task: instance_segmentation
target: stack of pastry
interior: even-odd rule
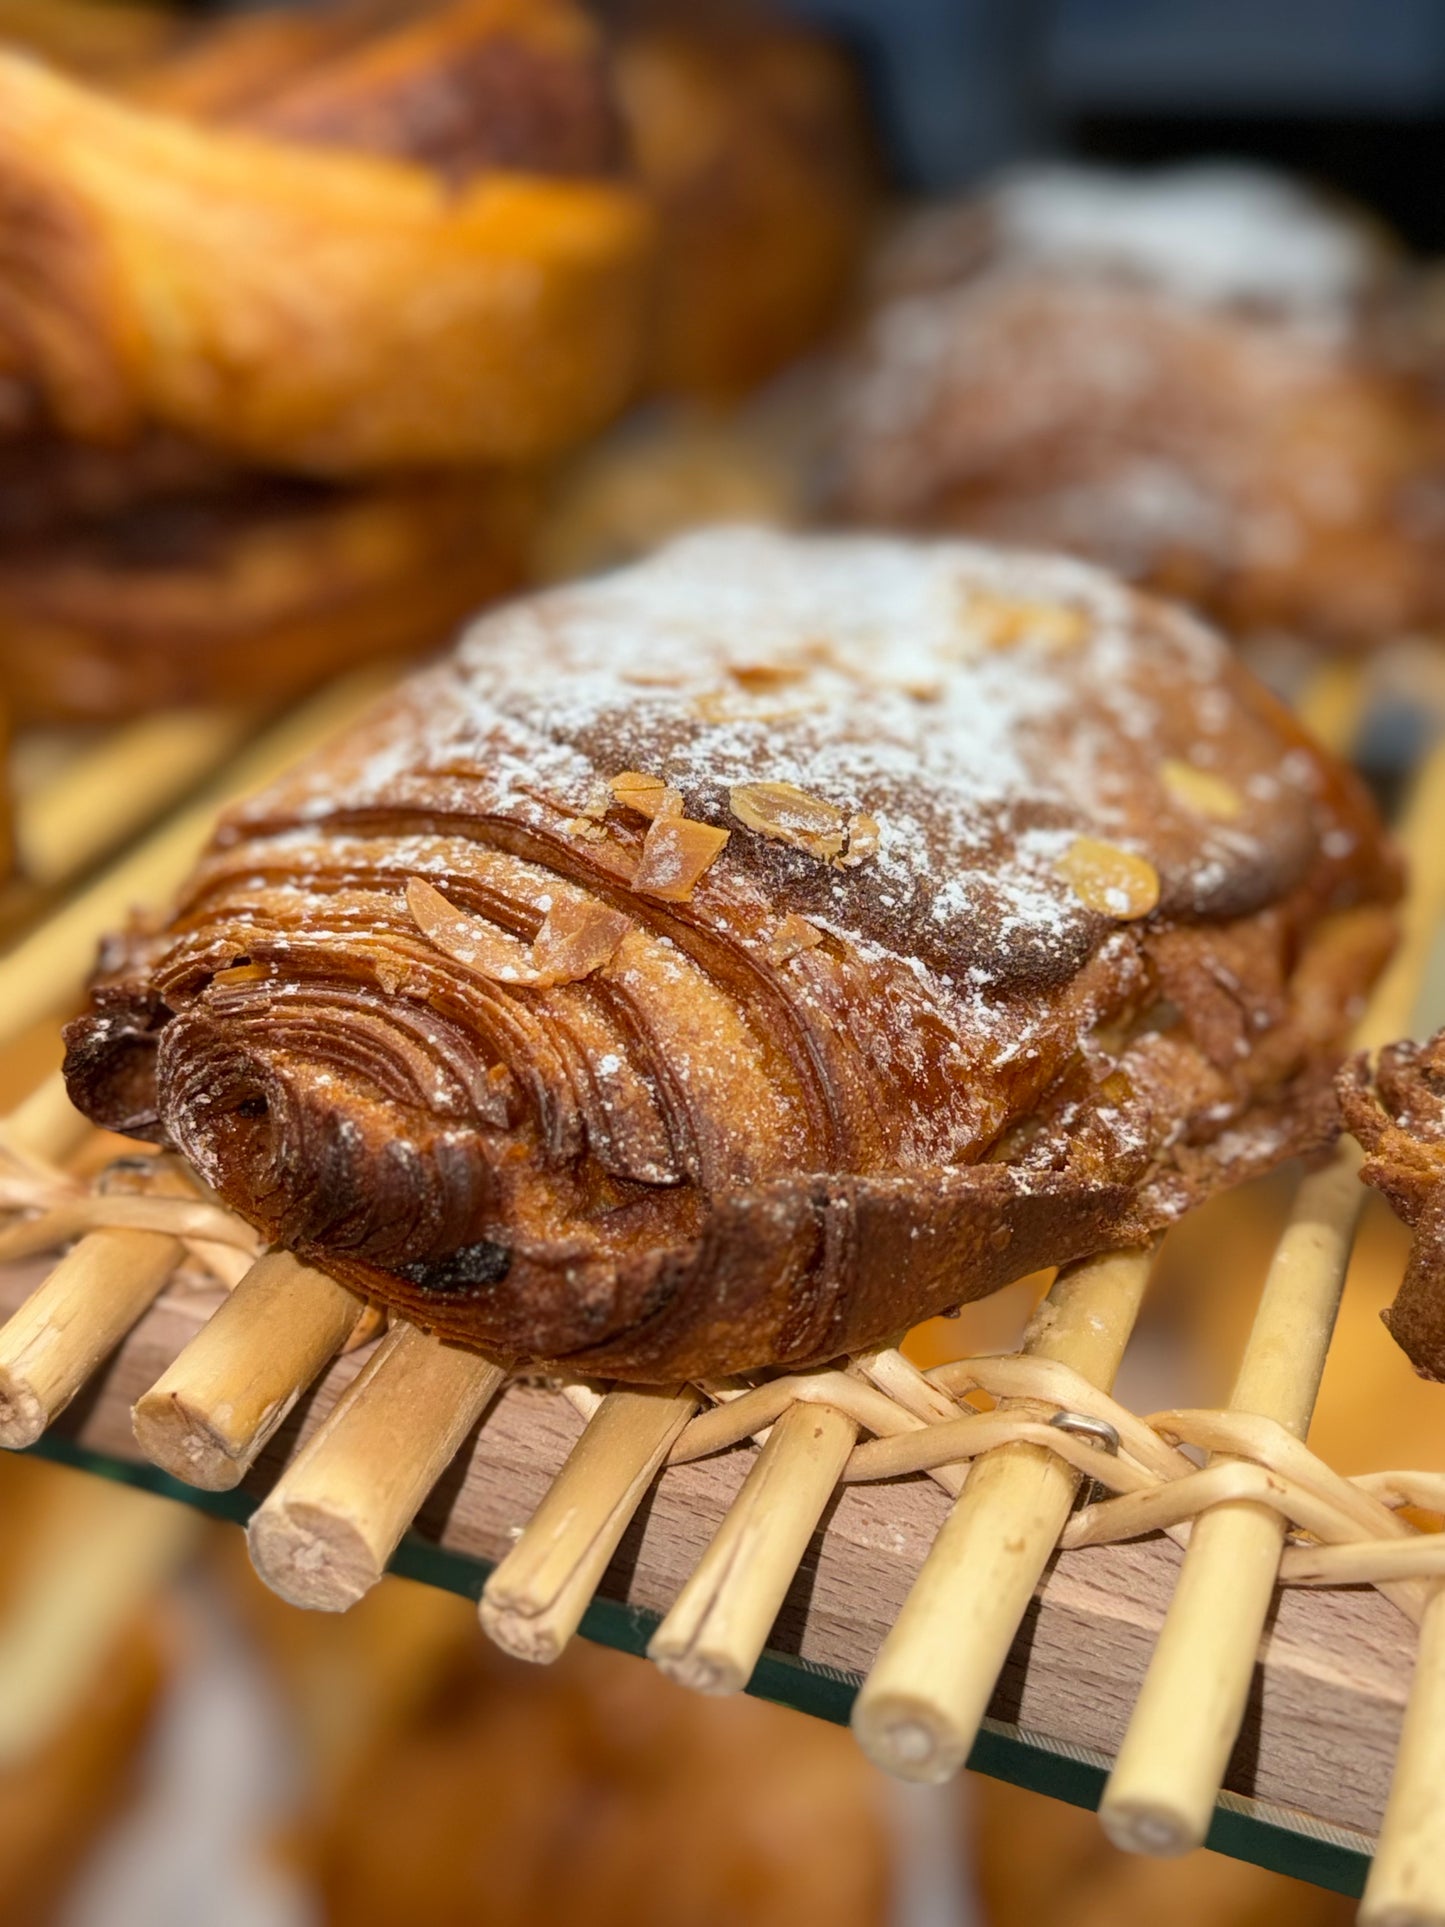
[[[1010,176],[976,199],[916,216],[884,253],[835,428],[835,511],[845,519],[1069,549],[1195,603],[1239,637],[1281,632],[1318,646],[1356,648],[1439,624],[1445,609],[1440,540],[1445,503],[1445,437],[1414,274],[1378,232],[1287,181],[1245,167],[1197,166],[1149,177],[1050,166]]]
[[[280,697],[361,655],[427,646],[524,571],[540,468],[594,432],[651,381],[722,393],[762,377],[813,337],[840,297],[864,218],[862,126],[846,72],[816,41],[745,18],[641,19],[607,37],[567,0],[337,0],[315,9],[262,11],[189,31],[102,83],[8,47],[0,55],[0,662],[23,715],[106,717],[193,698]],[[785,265],[775,277],[740,269],[760,253]]]

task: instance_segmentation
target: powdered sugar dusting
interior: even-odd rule
[[[1163,877],[1165,908],[1199,915],[1242,906],[1279,885],[1278,867],[1308,859],[1304,802],[1284,787],[1228,827],[1184,820],[1155,783],[1160,760],[1215,758],[1221,710],[1238,785],[1275,768],[1277,739],[1242,711],[1228,684],[1239,673],[1219,641],[1183,614],[1146,603],[1090,565],[960,543],[921,544],[882,538],[800,538],[735,528],[685,539],[638,568],[522,602],[485,618],[360,753],[348,778],[332,757],[301,771],[236,824],[393,812],[517,822],[555,837],[561,828],[584,867],[607,849],[593,812],[599,784],[627,769],[658,777],[681,793],[687,816],[731,833],[686,906],[690,918],[753,932],[759,912],[781,903],[868,957],[891,958],[968,998],[1069,978],[1106,931],[1058,867],[1076,836],[1101,838],[1148,859]],[[756,782],[792,784],[844,815],[865,811],[878,823],[877,848],[847,869],[753,831],[730,812],[729,790]],[[422,839],[410,859],[418,873],[437,866]]]
[[[1195,302],[1210,304],[1257,302],[1298,310],[1329,310],[1361,297],[1378,271],[1378,255],[1361,228],[1340,217],[1304,188],[1265,170],[1237,164],[1209,163],[1143,174],[1065,166],[1034,167],[1006,176],[992,192],[988,203],[1009,247],[1024,256],[1073,267],[1104,267],[1133,274]]]

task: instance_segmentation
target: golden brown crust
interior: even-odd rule
[[[250,461],[333,474],[410,465],[532,460],[593,431],[626,400],[641,369],[652,237],[640,196],[620,185],[493,173],[455,191],[423,167],[378,156],[314,149],[141,111],[69,82],[18,56],[0,54],[0,329],[61,428],[79,437],[121,439],[154,424],[196,437]]]
[[[1344,1123],[1367,1153],[1360,1175],[1383,1194],[1400,1217],[1415,1230],[1406,1272],[1393,1304],[1381,1317],[1422,1377],[1445,1382],[1445,1030],[1425,1044],[1405,1040],[1383,1049],[1373,1069],[1363,1053],[1351,1059],[1339,1074],[1338,1089]]]
[[[967,548],[731,533],[683,541],[646,566],[506,610],[349,736],[227,820],[169,924],[113,947],[67,1061],[76,1101],[104,1123],[174,1140],[235,1208],[327,1269],[461,1343],[641,1380],[833,1356],[1046,1264],[1145,1236],[1204,1195],[1329,1135],[1332,1067],[1355,1007],[1391,942],[1397,871],[1364,793],[1201,628],[1078,564]],[[1213,780],[1181,788],[1181,763]]]
[[[400,23],[354,1],[286,34],[246,20],[221,25],[188,54],[163,65],[143,94],[152,103],[274,135],[413,159],[460,183],[485,167],[520,167],[543,174],[611,174],[625,163],[660,219],[660,257],[652,335],[652,380],[662,389],[717,399],[751,387],[805,350],[832,324],[851,281],[870,221],[877,174],[858,88],[842,55],[817,37],[737,5],[631,8],[608,35],[608,44],[571,8],[525,0],[448,0]]]
[[[1198,170],[1123,183],[1068,170],[1043,170],[958,209],[921,216],[886,259],[840,408],[836,507],[844,519],[1066,548],[1202,607],[1235,634],[1283,629],[1339,646],[1363,646],[1441,619],[1445,606],[1440,540],[1445,454],[1440,411],[1411,347],[1403,277],[1353,228],[1270,176]]]

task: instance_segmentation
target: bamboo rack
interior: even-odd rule
[[[1301,1183],[1227,1410],[1138,1418],[1109,1395],[1153,1266],[1153,1251],[1111,1253],[1060,1272],[1016,1355],[919,1371],[890,1346],[831,1369],[752,1383],[634,1388],[527,1385],[398,1321],[384,1334],[356,1299],[287,1256],[259,1253],[245,1228],[162,1164],[97,1190],[60,1168],[90,1147],[52,1082],[0,1123],[0,1139],[39,1216],[0,1237],[0,1442],[99,1452],[144,1476],[144,1462],[244,1517],[260,1575],[297,1605],[344,1610],[393,1564],[479,1591],[482,1628],[514,1654],[553,1660],[580,1627],[645,1649],[674,1678],[708,1693],[767,1686],[791,1667],[883,1766],[907,1778],[941,1779],[1000,1743],[1000,1722],[1044,1755],[1110,1774],[1100,1813],[1113,1837],[1140,1851],[1180,1851],[1248,1803],[1282,1837],[1319,1836],[1346,1861],[1381,1840],[1364,1917],[1445,1925],[1445,1740],[1445,1539],[1402,1522],[1400,1501],[1445,1514],[1445,1475],[1342,1480],[1303,1446],[1361,1200],[1351,1150]],[[130,900],[171,887],[215,802],[210,795],[109,869],[0,963],[0,1037],[10,1038],[78,989],[94,937]],[[1428,832],[1445,814],[1445,750],[1425,764],[1406,831],[1416,868],[1407,939],[1359,1034],[1368,1045],[1405,1032],[1445,900],[1445,853]],[[258,778],[361,699],[353,689],[259,743],[225,787]],[[1246,1785],[1229,1756],[1261,1674],[1265,1695]],[[1355,1736],[1349,1774],[1313,1754],[1312,1734],[1347,1729]],[[1318,719],[1346,735],[1349,693],[1333,690]],[[1406,1714],[1414,1622],[1420,1624],[1418,1680]],[[1202,1470],[1180,1441],[1209,1451]]]

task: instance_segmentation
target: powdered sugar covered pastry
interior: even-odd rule
[[[979,199],[916,217],[881,260],[857,364],[847,372],[836,433],[836,508],[845,519],[1064,547],[1196,602],[1237,633],[1276,628],[1354,647],[1441,620],[1445,583],[1438,560],[1445,510],[1445,444],[1402,269],[1373,234],[1289,182],[1253,169],[1217,166],[1134,176],[1054,166],[1008,176]]]
[[[966,546],[729,531],[686,539],[639,568],[518,603],[476,625],[447,664],[412,681],[353,731],[228,817],[168,920],[109,945],[89,1013],[69,1031],[68,1079],[77,1103],[100,1122],[176,1145],[236,1210],[308,1260],[447,1337],[505,1356],[648,1381],[834,1356],[1042,1266],[1145,1237],[1201,1197],[1316,1141],[1331,1125],[1330,1080],[1349,1020],[1391,942],[1398,873],[1366,794],[1196,621],[1079,563]]]

